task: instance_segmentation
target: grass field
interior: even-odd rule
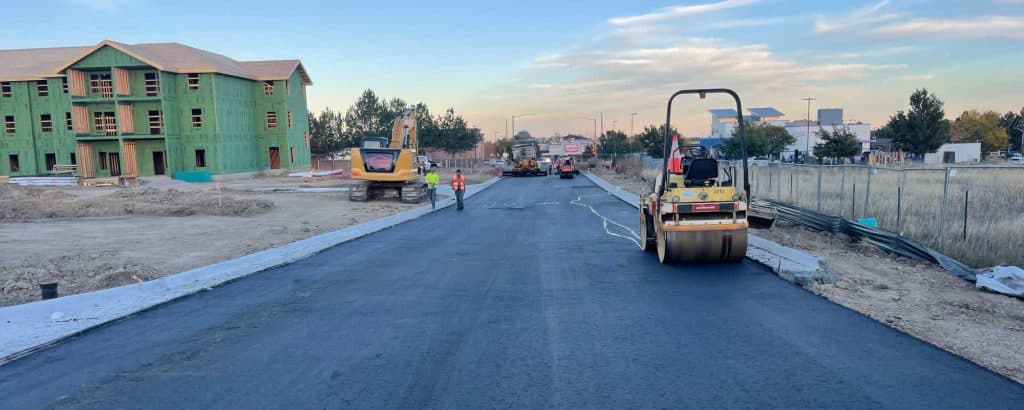
[[[1024,215],[1024,167],[959,167],[931,169],[895,169],[859,166],[806,166],[752,165],[751,170],[752,190],[756,196],[848,218],[876,218],[880,227],[903,235],[975,267],[1002,265],[1024,266]]]

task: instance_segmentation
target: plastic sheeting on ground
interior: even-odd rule
[[[1003,266],[996,266],[991,271],[977,274],[976,286],[979,288],[1017,297],[1024,297],[1024,269],[1014,266],[1005,267]]]

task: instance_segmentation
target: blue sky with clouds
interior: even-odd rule
[[[504,134],[505,120],[512,114],[534,114],[516,123],[536,133],[591,133],[592,123],[579,119],[605,113],[605,127],[628,130],[630,113],[638,113],[637,127],[664,118],[664,100],[675,88],[723,86],[739,90],[747,106],[775,106],[793,118],[803,118],[806,108],[800,98],[816,96],[816,107],[845,107],[847,118],[879,123],[905,104],[914,88],[927,87],[946,101],[949,116],[968,108],[1006,110],[1024,107],[1024,0],[785,1],[781,0],[614,1],[430,2],[317,2],[102,0],[7,0],[4,14],[11,17],[0,28],[0,49],[94,44],[106,38],[129,43],[176,41],[239,59],[300,58],[315,81],[309,95],[311,108],[346,108],[364,88],[429,104],[437,111],[453,105],[488,134]],[[708,130],[707,108],[729,105],[724,99],[681,104],[674,117],[687,135],[698,135]]]

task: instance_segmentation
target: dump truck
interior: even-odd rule
[[[382,137],[368,137],[361,140],[360,147],[351,149],[351,177],[362,182],[351,187],[349,193],[349,201],[366,201],[370,199],[381,197],[390,192],[397,196],[402,202],[419,203],[426,195],[425,184],[422,178],[416,175],[415,164],[417,141],[416,109],[411,106],[395,119],[390,140]]]
[[[656,251],[660,263],[697,262],[735,262],[744,259],[747,250],[748,228],[752,222],[758,226],[775,221],[764,221],[759,218],[748,219],[750,204],[745,134],[742,105],[738,94],[728,89],[695,89],[678,91],[669,98],[665,126],[663,166],[655,181],[652,194],[641,198],[639,207],[640,221],[640,248],[645,251]],[[735,100],[742,161],[743,187],[735,187],[737,179],[729,167],[725,167],[710,150],[700,146],[679,146],[678,135],[671,135],[672,102],[677,96],[698,94],[702,100],[711,93],[729,94]]]
[[[513,155],[514,161],[510,168],[502,169],[502,176],[539,176],[548,174],[547,169],[542,169],[539,162],[540,156],[540,148],[538,143],[534,139],[518,140],[513,146]]]

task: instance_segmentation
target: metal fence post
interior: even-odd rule
[[[942,199],[940,206],[940,220],[939,235],[940,237],[945,234],[946,214],[947,203],[948,189],[949,177],[950,171],[948,167],[944,169],[944,181]]]
[[[778,176],[779,182],[776,186],[777,193],[776,196],[776,200],[781,202],[782,200],[781,194],[782,176],[782,167],[781,163],[777,164],[778,170],[777,174]]]
[[[821,201],[822,179],[822,165],[819,164],[817,167],[818,171],[817,176],[817,191],[816,195],[817,205],[817,211],[821,213],[822,207]]]
[[[863,209],[863,213],[865,217],[869,217],[869,209],[871,189],[871,184],[873,169],[873,167],[869,166],[868,171],[867,181],[865,193],[865,203]]]
[[[846,165],[841,165],[841,176],[840,197],[839,204],[840,212],[841,217],[844,212],[842,204],[845,200],[845,175]]]
[[[907,172],[905,169],[900,172],[900,182],[898,187],[897,196],[897,202],[896,231],[897,235],[902,236],[902,218],[901,220],[902,212],[901,213],[902,205],[902,190],[905,185],[906,174]]]
[[[856,184],[855,181],[852,185],[852,190],[851,211],[851,218],[849,219],[854,220],[856,217],[855,211],[856,197]]]
[[[967,238],[968,222],[968,214],[969,194],[969,190],[965,190],[964,195],[964,202],[963,225],[963,234],[962,236],[964,242]]]
[[[794,181],[795,167],[790,170],[790,200],[790,204],[797,205],[794,201],[795,197],[794,196]]]
[[[901,225],[901,212],[902,190],[902,184],[897,187],[897,197],[896,220],[896,231],[897,235],[902,236]]]

